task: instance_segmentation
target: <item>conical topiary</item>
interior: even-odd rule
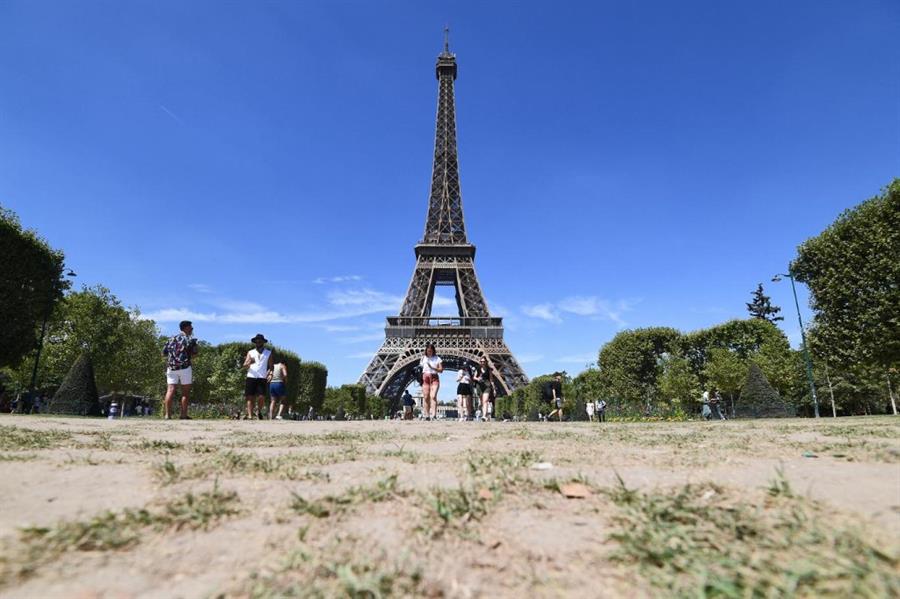
[[[789,417],[794,415],[793,409],[781,399],[778,393],[771,385],[762,371],[757,364],[751,362],[746,381],[741,391],[739,399],[735,403],[735,417],[760,418]]]
[[[49,413],[89,416],[100,415],[100,407],[98,393],[95,382],[94,371],[89,353],[85,350],[72,366],[62,383],[53,397],[47,409]]]

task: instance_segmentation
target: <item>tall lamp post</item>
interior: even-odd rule
[[[816,419],[820,417],[816,391],[814,381],[811,357],[808,350],[805,333],[798,301],[797,296],[794,277],[791,273],[775,275],[772,279],[773,282],[779,282],[784,276],[790,279],[801,333],[802,345],[806,368],[807,375],[814,407],[814,415]]]
[[[50,294],[48,301],[47,309],[44,315],[43,321],[32,374],[29,392],[29,400],[33,402],[34,398],[36,384],[36,380],[43,343],[46,332],[47,323],[52,312],[53,304],[53,296],[57,290],[56,285],[51,286]],[[68,277],[77,277],[76,273],[69,269],[65,276]]]

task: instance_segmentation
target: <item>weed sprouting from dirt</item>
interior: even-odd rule
[[[900,586],[897,576],[898,558],[876,547],[860,531],[834,526],[821,516],[816,505],[793,495],[785,481],[777,479],[763,503],[754,505],[714,484],[689,485],[670,491],[642,492],[628,489],[622,484],[608,492],[620,511],[613,519],[619,530],[610,537],[620,545],[613,554],[614,561],[635,566],[648,581],[671,595],[686,597],[746,597],[897,596]]]
[[[368,503],[379,503],[408,495],[407,491],[399,487],[397,474],[393,474],[371,485],[364,485],[351,487],[339,495],[328,495],[322,498],[314,500],[309,500],[295,493],[290,507],[295,512],[302,515],[307,514],[317,518],[324,518],[343,513],[356,506]]]
[[[0,426],[0,450],[7,451],[20,451],[49,449],[69,445],[73,440],[72,434],[66,431],[50,430],[35,430],[14,426]]]
[[[308,466],[321,466],[355,460],[359,451],[351,447],[339,452],[292,453],[269,457],[261,457],[252,453],[238,452],[227,450],[197,461],[179,466],[172,464],[169,459],[156,466],[155,471],[159,479],[166,484],[182,480],[205,478],[218,475],[243,475],[292,480],[327,479],[328,475],[316,470],[309,470]]]
[[[405,449],[405,445],[394,445],[398,448],[394,450],[385,450],[379,454],[384,457],[395,458],[400,459],[406,463],[415,464],[419,462],[421,458],[420,453]]]
[[[408,565],[412,561],[408,555],[392,556],[381,550],[365,546],[353,537],[341,537],[324,547],[314,549],[302,544],[288,555],[278,572],[252,575],[245,588],[237,594],[258,599],[270,599],[286,597],[345,597],[357,599],[379,599],[385,597],[412,597],[435,596],[424,587],[424,578],[420,567]]]
[[[474,535],[473,531],[469,530],[469,523],[481,520],[488,512],[491,506],[513,489],[530,483],[531,479],[521,473],[523,469],[540,460],[540,455],[532,450],[500,454],[478,454],[469,458],[466,463],[463,482],[452,488],[435,487],[421,495],[426,508],[417,530],[432,538],[440,537],[451,530],[465,537]]]
[[[0,462],[18,462],[31,461],[37,459],[37,456],[32,454],[1,453],[0,454]]]
[[[50,527],[28,527],[20,529],[19,544],[4,548],[3,554],[0,558],[0,583],[6,583],[15,578],[26,578],[32,574],[35,568],[62,554],[75,551],[111,551],[129,548],[139,543],[146,531],[177,531],[185,528],[207,530],[220,519],[239,513],[237,493],[229,491],[221,491],[216,484],[213,490],[196,495],[189,493],[156,508],[127,509],[120,512],[108,511],[85,521],[64,521]]]

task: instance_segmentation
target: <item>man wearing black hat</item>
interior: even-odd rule
[[[177,385],[181,386],[181,400],[180,419],[189,419],[188,412],[189,395],[192,383],[192,357],[198,353],[197,340],[192,336],[193,329],[191,321],[181,321],[179,325],[180,333],[172,337],[166,344],[163,350],[163,355],[166,356],[167,366],[166,376],[167,380],[167,389],[163,406],[165,419],[170,419],[173,398]]]
[[[272,357],[272,351],[264,346],[269,342],[262,334],[258,334],[250,340],[256,346],[247,353],[243,365],[247,372],[245,383],[245,397],[247,408],[247,419],[253,419],[253,401],[255,396],[258,403],[256,418],[263,419],[267,383],[272,379],[274,361]]]

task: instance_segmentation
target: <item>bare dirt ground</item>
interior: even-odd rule
[[[105,420],[33,416],[0,417],[0,595],[11,597],[149,597],[414,596],[418,597],[893,596],[900,594],[900,419],[887,417],[798,420],[662,423],[289,422]]]

